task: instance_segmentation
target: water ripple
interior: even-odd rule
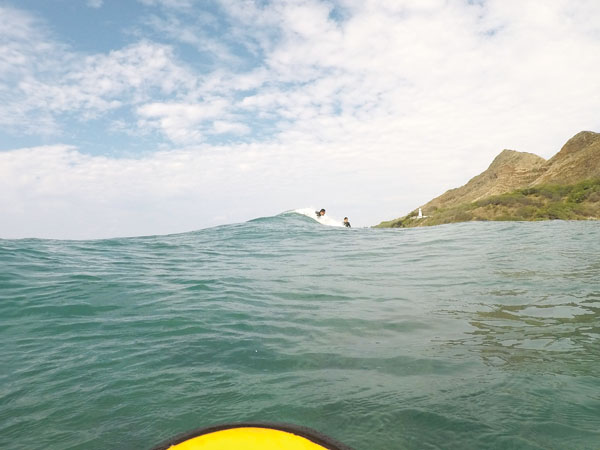
[[[178,432],[217,422],[255,420],[292,422],[318,429],[359,449],[472,449],[491,448],[556,449],[592,449],[600,442],[600,262],[600,226],[595,222],[473,223],[410,230],[337,229],[319,226],[306,218],[291,214],[178,235],[92,241],[0,240],[0,308],[3,349],[0,358],[0,448],[146,448]]]

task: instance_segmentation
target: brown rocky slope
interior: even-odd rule
[[[430,219],[408,220],[416,216],[417,210],[401,218],[382,223],[377,227],[397,227],[430,225],[452,221],[463,221],[446,219],[442,222],[433,218],[441,212],[447,212],[453,208],[460,208],[464,210],[466,205],[484,202],[488,199],[515,191],[519,189],[541,187],[548,185],[574,185],[583,181],[600,177],[600,133],[583,131],[571,138],[556,155],[547,161],[534,154],[509,150],[502,151],[494,160],[487,170],[473,178],[462,187],[450,190],[420,207],[425,215]],[[477,216],[456,215],[464,220],[488,220]],[[497,212],[488,219],[495,220],[499,216]],[[455,217],[447,213],[446,217]]]

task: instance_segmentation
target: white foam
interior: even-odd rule
[[[327,226],[342,227],[344,226],[342,220],[338,220],[334,218],[327,214],[325,216],[321,216],[317,219],[316,212],[318,210],[311,208],[303,208],[294,210],[295,213],[301,214],[311,218],[320,223]]]

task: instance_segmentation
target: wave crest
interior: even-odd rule
[[[292,212],[303,215],[310,218],[323,225],[337,227],[343,227],[343,220],[339,220],[329,215],[322,216],[317,218],[316,214],[316,210],[312,208],[302,208],[291,211]]]

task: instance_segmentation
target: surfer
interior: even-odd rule
[[[344,217],[343,222],[344,226],[350,228],[351,226],[351,224],[349,222],[348,217]]]
[[[320,218],[325,215],[326,211],[325,209],[321,209],[320,211],[315,211],[315,213],[318,219],[319,218]]]

